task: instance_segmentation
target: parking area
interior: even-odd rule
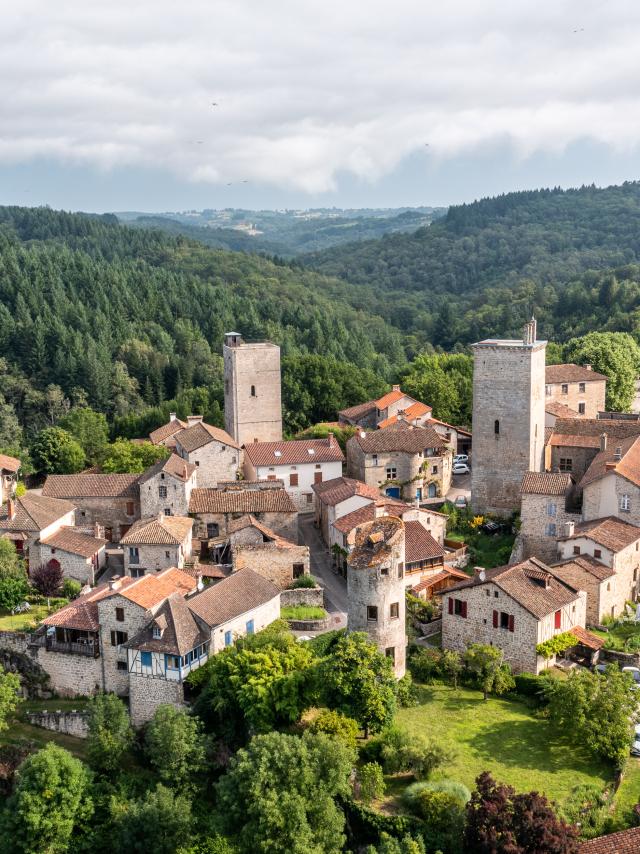
[[[453,502],[457,496],[462,495],[466,498],[468,503],[470,501],[471,489],[471,474],[466,474],[464,475],[453,475],[451,486],[446,496],[446,500]]]

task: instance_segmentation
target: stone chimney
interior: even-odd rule
[[[590,364],[586,364],[583,366],[587,369],[586,370],[592,371],[592,365]]]
[[[169,415],[169,421],[172,422],[176,420],[177,418],[177,413],[175,412],[170,412]]]
[[[165,517],[165,515],[163,511],[159,511],[157,515],[157,521],[161,523],[164,521]]]
[[[9,520],[13,520],[16,515],[16,507],[15,502],[12,498],[8,498],[7,503],[7,515]]]
[[[400,385],[398,384],[396,384],[392,386],[392,391],[397,392],[401,391]]]
[[[573,536],[575,532],[575,522],[571,521],[567,521],[564,525],[564,536],[569,537]]]
[[[484,581],[486,578],[486,573],[484,567],[480,566],[474,566],[474,578],[480,581]]]
[[[533,316],[530,321],[524,324],[523,331],[523,343],[526,345],[530,345],[534,344],[536,340],[537,330],[537,322]]]
[[[108,580],[109,590],[114,590],[118,589],[120,582],[120,575],[114,575]]]
[[[188,415],[187,420],[188,428],[196,424],[203,422],[203,415]]]
[[[622,457],[622,448],[621,446],[617,446],[615,450],[614,456],[614,460],[617,461],[621,461]]]
[[[607,435],[606,433],[602,433],[600,437],[600,451],[605,451],[607,448]]]
[[[374,504],[374,518],[379,518],[383,517],[387,515],[386,510],[386,506],[383,504]]]

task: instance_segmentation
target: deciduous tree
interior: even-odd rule
[[[131,745],[133,740],[133,734],[128,713],[125,704],[113,693],[100,693],[91,699],[89,706],[87,752],[91,765],[97,770],[104,772],[116,770],[120,765],[123,755]]]
[[[488,693],[494,693],[499,695],[513,688],[515,684],[509,667],[503,663],[503,653],[499,648],[488,645],[478,644],[470,644],[463,656],[464,665],[470,674],[476,678],[483,692],[485,702],[488,698]]]
[[[31,447],[31,455],[37,471],[46,474],[70,474],[81,470],[85,464],[85,454],[80,445],[67,431],[57,427],[48,427],[41,431]]]
[[[156,710],[146,729],[145,736],[145,751],[151,764],[155,769],[162,783],[184,792],[196,786],[199,773],[203,770],[205,761],[205,748],[201,722],[183,710],[167,704],[161,704]]]

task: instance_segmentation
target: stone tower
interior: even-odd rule
[[[506,516],[520,507],[520,486],[525,471],[544,471],[545,385],[545,359],[546,341],[536,341],[536,322],[533,318],[524,327],[522,340],[488,339],[472,345],[474,356],[473,395],[473,453],[471,483],[471,504],[474,511],[480,513],[491,512]]]
[[[393,659],[395,675],[398,679],[405,675],[406,642],[404,565],[405,559],[405,541],[404,524],[401,519],[394,517],[381,517],[357,528],[354,546],[348,558],[347,581],[348,605],[348,631],[366,632],[381,651]]]
[[[281,383],[280,366],[280,347],[269,342],[245,343],[240,335],[234,332],[225,334],[223,349],[225,393],[224,397],[225,429],[240,445],[256,442],[282,441]]]

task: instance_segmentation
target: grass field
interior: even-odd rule
[[[602,787],[612,779],[612,769],[580,748],[570,744],[556,733],[546,720],[536,717],[525,701],[491,697],[485,703],[480,691],[465,688],[455,689],[436,683],[430,686],[417,686],[419,701],[417,706],[399,709],[396,722],[413,734],[426,736],[455,751],[456,756],[452,763],[442,768],[435,776],[457,779],[473,790],[476,775],[487,769],[497,780],[510,784],[518,791],[539,790],[550,798],[561,803],[574,786],[584,783],[596,784]],[[390,780],[390,795],[404,788],[404,784]]]
[[[281,618],[285,620],[322,620],[327,616],[326,611],[321,607],[300,605],[294,606],[285,606],[281,608]]]
[[[5,609],[0,609],[0,630],[7,631],[23,631],[35,628],[42,619],[49,615],[46,603],[42,605],[31,605],[30,611],[26,613],[13,615]]]
[[[634,805],[640,802],[640,758],[631,757],[628,762],[622,780],[622,782],[616,794],[613,818],[615,830],[623,829],[633,824],[630,813]]]

